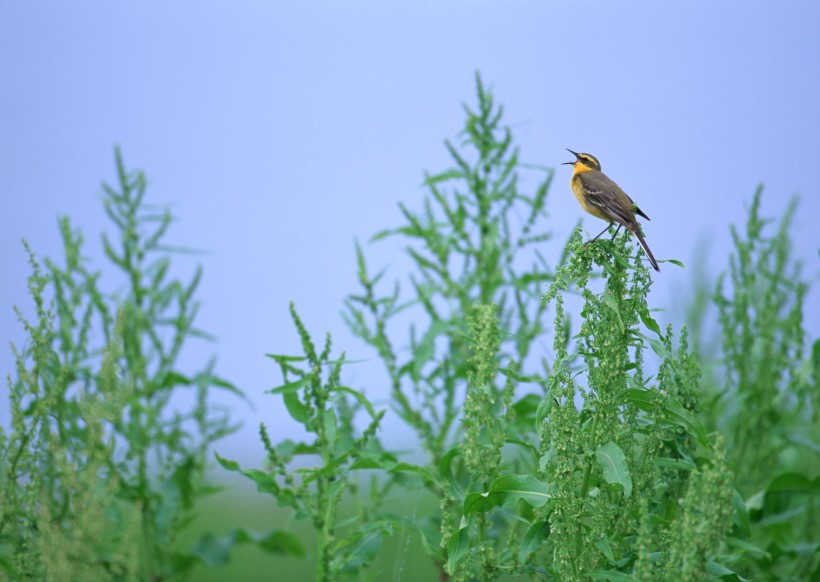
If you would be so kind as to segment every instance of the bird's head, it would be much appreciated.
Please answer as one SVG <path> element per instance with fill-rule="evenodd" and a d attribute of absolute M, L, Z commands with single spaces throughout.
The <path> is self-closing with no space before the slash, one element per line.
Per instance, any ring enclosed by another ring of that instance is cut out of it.
<path fill-rule="evenodd" d="M 596 157 L 587 153 L 578 153 L 568 149 L 566 150 L 576 156 L 576 160 L 571 162 L 566 162 L 561 165 L 572 165 L 576 170 L 583 169 L 588 169 L 601 171 L 601 167 L 600 163 Z"/>

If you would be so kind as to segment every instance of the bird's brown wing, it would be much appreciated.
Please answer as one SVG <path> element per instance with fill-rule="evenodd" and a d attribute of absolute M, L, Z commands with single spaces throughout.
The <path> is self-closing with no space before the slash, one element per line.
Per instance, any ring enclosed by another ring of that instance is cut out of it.
<path fill-rule="evenodd" d="M 614 182 L 602 173 L 594 170 L 581 173 L 578 176 L 584 189 L 587 204 L 593 207 L 610 220 L 625 226 L 634 231 L 637 225 L 632 208 L 632 202 L 628 195 Z"/>

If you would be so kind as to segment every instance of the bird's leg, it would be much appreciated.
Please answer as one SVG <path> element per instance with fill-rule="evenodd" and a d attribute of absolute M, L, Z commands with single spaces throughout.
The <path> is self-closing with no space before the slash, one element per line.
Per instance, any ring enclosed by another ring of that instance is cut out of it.
<path fill-rule="evenodd" d="M 620 229 L 623 225 L 619 224 L 615 232 L 611 238 L 611 241 L 614 241 L 614 239 L 617 235 Z M 609 227 L 610 226 L 606 227 L 609 228 Z M 611 222 L 610 225 L 611 227 Z"/>
<path fill-rule="evenodd" d="M 587 245 L 595 241 L 603 235 L 610 228 L 613 223 L 611 221 L 604 230 L 595 237 L 591 239 L 585 243 Z"/>

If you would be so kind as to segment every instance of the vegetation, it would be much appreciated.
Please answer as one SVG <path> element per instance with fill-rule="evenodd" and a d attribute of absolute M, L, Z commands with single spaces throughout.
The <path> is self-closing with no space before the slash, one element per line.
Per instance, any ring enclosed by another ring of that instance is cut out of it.
<path fill-rule="evenodd" d="M 194 298 L 202 270 L 187 283 L 170 278 L 171 252 L 162 242 L 173 217 L 168 212 L 153 210 L 145 204 L 146 182 L 142 173 L 128 174 L 117 151 L 118 189 L 104 184 L 106 212 L 118 231 L 116 240 L 103 236 L 105 254 L 121 277 L 120 292 L 104 292 L 99 271 L 89 270 L 82 254 L 82 237 L 66 217 L 59 221 L 65 250 L 64 266 L 47 259 L 44 272 L 31 251 L 29 289 L 36 306 L 36 321 L 20 318 L 30 338 L 25 350 L 15 350 L 16 376 L 9 380 L 12 420 L 10 433 L 0 433 L 0 564 L 8 577 L 62 580 L 131 579 L 162 579 L 185 574 L 197 561 L 197 557 L 176 547 L 178 534 L 193 515 L 196 499 L 216 490 L 204 477 L 211 444 L 234 429 L 226 415 L 208 402 L 212 389 L 237 390 L 213 373 L 213 361 L 191 376 L 177 370 L 180 352 L 189 339 L 208 336 L 193 326 L 199 303 Z M 180 406 L 180 393 L 186 391 L 185 406 Z"/>
<path fill-rule="evenodd" d="M 419 210 L 401 206 L 403 224 L 375 235 L 374 241 L 403 239 L 414 269 L 392 283 L 384 270 L 374 273 L 361 246 L 356 247 L 359 290 L 345 298 L 343 315 L 353 332 L 372 350 L 390 383 L 390 410 L 378 410 L 361 389 L 345 384 L 346 354 L 335 354 L 329 335 L 318 347 L 292 304 L 290 308 L 302 352 L 297 355 L 269 354 L 282 378 L 272 394 L 309 437 L 295 443 L 264 423 L 259 430 L 263 469 L 251 469 L 217 453 L 218 466 L 249 478 L 258 490 L 312 532 L 310 539 L 279 523 L 256 535 L 239 525 L 224 537 L 206 533 L 189 549 L 179 537 L 198 510 L 197 500 L 216 490 L 205 467 L 214 443 L 236 427 L 211 402 L 212 389 L 239 391 L 214 373 L 213 361 L 191 376 L 177 366 L 185 341 L 206 336 L 194 327 L 199 270 L 187 284 L 171 278 L 171 250 L 161 244 L 172 217 L 146 206 L 144 176 L 128 173 L 117 153 L 118 188 L 105 187 L 105 207 L 118 233 L 117 243 L 104 238 L 107 257 L 124 277 L 119 293 L 106 292 L 82 255 L 82 236 L 62 219 L 65 266 L 32 258 L 29 284 L 37 319 L 23 322 L 30 340 L 16 351 L 17 371 L 10 380 L 12 424 L 0 437 L 0 575 L 10 579 L 157 580 L 183 579 L 197 567 L 224 567 L 238 543 L 309 562 L 317 580 L 404 579 L 400 554 L 389 571 L 380 559 L 393 539 L 416 540 L 442 580 L 820 580 L 820 459 L 820 342 L 808 338 L 801 321 L 807 285 L 790 253 L 791 206 L 772 235 L 760 213 L 762 190 L 755 193 L 744 233 L 732 228 L 735 249 L 711 299 L 723 337 L 719 360 L 705 350 L 708 308 L 697 308 L 689 327 L 660 329 L 648 298 L 652 277 L 628 232 L 587 245 L 576 228 L 555 265 L 539 253 L 551 239 L 546 209 L 553 171 L 524 164 L 490 91 L 477 78 L 477 106 L 465 107 L 466 123 L 457 143 L 446 143 L 454 167 L 426 178 L 427 197 Z M 387 414 L 408 426 L 418 441 L 406 452 L 391 450 L 380 440 Z"/>

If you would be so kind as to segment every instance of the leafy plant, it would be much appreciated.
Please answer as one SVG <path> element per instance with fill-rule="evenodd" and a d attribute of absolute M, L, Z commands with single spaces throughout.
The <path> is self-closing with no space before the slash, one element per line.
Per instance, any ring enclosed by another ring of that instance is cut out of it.
<path fill-rule="evenodd" d="M 329 335 L 319 350 L 292 304 L 291 314 L 301 345 L 301 355 L 268 354 L 281 372 L 281 383 L 271 390 L 306 435 L 299 441 L 283 438 L 270 422 L 259 427 L 265 467 L 253 470 L 217 454 L 221 467 L 243 475 L 314 532 L 311 544 L 278 523 L 259 536 L 239 526 L 221 539 L 207 532 L 189 552 L 179 549 L 176 537 L 195 512 L 194 501 L 215 490 L 204 475 L 211 445 L 235 427 L 209 401 L 213 388 L 240 393 L 208 366 L 191 376 L 179 370 L 179 355 L 188 338 L 207 337 L 193 326 L 199 270 L 189 283 L 170 279 L 170 249 L 161 245 L 172 217 L 145 206 L 143 174 L 128 174 L 117 153 L 118 190 L 105 186 L 104 203 L 120 237 L 104 240 L 105 255 L 124 277 L 119 293 L 103 292 L 100 273 L 88 270 L 80 234 L 62 220 L 65 266 L 47 261 L 45 271 L 31 255 L 35 320 L 21 319 L 31 341 L 16 354 L 17 369 L 11 385 L 12 427 L 0 435 L 0 571 L 13 578 L 161 580 L 188 576 L 194 564 L 224 566 L 237 544 L 253 544 L 269 554 L 314 558 L 317 580 L 379 577 L 386 537 L 414 532 L 441 580 L 675 580 L 814 579 L 820 577 L 817 530 L 820 342 L 807 337 L 801 314 L 808 287 L 790 253 L 791 206 L 772 237 L 759 214 L 761 191 L 756 192 L 744 234 L 732 229 L 736 249 L 713 297 L 724 342 L 719 363 L 703 354 L 707 297 L 699 297 L 692 328 L 660 328 L 648 298 L 652 275 L 628 232 L 586 244 L 578 227 L 551 266 L 540 252 L 549 241 L 546 206 L 553 171 L 523 164 L 491 91 L 476 77 L 477 107 L 465 107 L 466 121 L 458 143 L 446 142 L 453 167 L 425 178 L 426 195 L 418 209 L 400 206 L 404 223 L 373 238 L 405 241 L 413 267 L 407 281 L 386 284 L 386 270 L 371 272 L 362 246 L 355 245 L 360 290 L 346 298 L 343 315 L 353 332 L 374 351 L 388 378 L 390 410 L 377 410 L 363 390 L 345 384 L 346 355 L 333 356 Z M 378 439 L 381 427 L 396 419 L 418 438 L 409 451 L 391 451 Z M 192 408 L 179 396 L 187 391 L 194 395 Z"/>
<path fill-rule="evenodd" d="M 467 119 L 461 138 L 462 151 L 448 141 L 446 145 L 455 166 L 424 180 L 429 193 L 419 213 L 400 205 L 406 224 L 377 234 L 373 241 L 401 235 L 412 243 L 406 249 L 417 270 L 410 277 L 410 299 L 402 299 L 398 281 L 385 296 L 377 290 L 385 272 L 370 275 L 362 249 L 357 246 L 359 280 L 363 291 L 347 298 L 345 316 L 353 332 L 376 350 L 390 379 L 393 411 L 417 433 L 422 448 L 429 456 L 427 471 L 438 478 L 426 481 L 429 492 L 441 500 L 440 532 L 422 526 L 425 542 L 439 562 L 452 570 L 455 563 L 433 548 L 464 547 L 459 523 L 464 490 L 485 490 L 500 467 L 508 429 L 524 445 L 535 429 L 527 422 L 515 423 L 516 412 L 531 414 L 539 397 L 534 394 L 512 402 L 514 382 L 523 379 L 542 391 L 546 381 L 534 376 L 526 380 L 519 370 L 532 361 L 543 369 L 545 363 L 533 349 L 546 332 L 541 319 L 546 306 L 539 299 L 541 285 L 552 278 L 551 270 L 537 248 L 551 237 L 538 226 L 544 223 L 547 194 L 553 171 L 538 169 L 543 176 L 530 195 L 520 189 L 524 169 L 509 129 L 501 125 L 502 111 L 477 76 L 478 109 L 465 108 Z M 413 322 L 398 348 L 390 329 L 403 311 L 413 309 Z M 496 379 L 501 370 L 509 379 L 499 384 Z M 489 533 L 491 524 L 487 520 L 478 528 Z"/>
<path fill-rule="evenodd" d="M 260 434 L 267 456 L 266 470 L 241 469 L 237 462 L 217 457 L 224 468 L 241 473 L 255 482 L 259 491 L 274 496 L 280 505 L 293 509 L 296 518 L 309 519 L 316 532 L 316 580 L 335 580 L 340 574 L 357 572 L 374 559 L 382 536 L 391 532 L 395 525 L 392 520 L 375 516 L 377 496 L 371 497 L 371 507 L 363 508 L 360 514 L 340 522 L 338 515 L 342 498 L 346 492 L 358 493 L 358 483 L 351 473 L 358 469 L 373 468 L 367 459 L 368 453 L 378 453 L 378 445 L 372 441 L 385 412 L 377 413 L 363 394 L 340 383 L 340 375 L 345 359 L 344 354 L 337 360 L 330 360 L 331 342 L 329 334 L 321 352 L 317 352 L 311 337 L 291 303 L 291 313 L 301 341 L 304 356 L 267 355 L 280 366 L 284 384 L 270 391 L 274 394 L 281 394 L 290 416 L 303 425 L 308 434 L 314 435 L 312 442 L 295 443 L 288 438 L 274 446 L 264 423 L 260 427 Z M 273 548 L 302 556 L 303 550 L 299 540 L 286 532 L 275 530 L 266 535 L 259 545 L 269 551 Z M 355 434 L 354 417 L 359 408 L 369 415 L 369 424 L 360 435 Z M 290 469 L 296 456 L 319 460 L 318 466 Z"/>
<path fill-rule="evenodd" d="M 44 272 L 29 250 L 33 273 L 28 285 L 36 306 L 36 321 L 29 322 L 18 312 L 30 340 L 24 350 L 15 349 L 17 373 L 10 381 L 12 432 L 2 435 L 0 481 L 0 543 L 3 567 L 10 576 L 56 579 L 164 579 L 181 575 L 200 559 L 175 547 L 176 537 L 191 517 L 195 500 L 216 490 L 205 478 L 207 452 L 212 443 L 234 430 L 226 414 L 208 403 L 214 388 L 241 394 L 231 384 L 213 373 L 213 361 L 191 376 L 178 368 L 180 354 L 189 339 L 209 337 L 193 325 L 199 306 L 194 296 L 202 273 L 199 268 L 188 283 L 170 277 L 171 249 L 163 244 L 172 216 L 145 205 L 146 183 L 143 173 L 128 173 L 118 150 L 116 154 L 118 189 L 104 184 L 104 208 L 116 228 L 117 239 L 102 236 L 105 255 L 122 276 L 122 285 L 116 293 L 103 291 L 100 272 L 90 270 L 82 249 L 82 236 L 65 217 L 59 222 L 65 250 L 64 266 L 46 259 Z"/>
<path fill-rule="evenodd" d="M 721 277 L 713 297 L 723 333 L 721 366 L 723 378 L 715 377 L 709 391 L 714 404 L 708 412 L 712 423 L 727 435 L 728 458 L 736 468 L 738 486 L 751 513 L 749 527 L 755 544 L 737 548 L 742 571 L 755 578 L 776 577 L 802 579 L 820 576 L 818 523 L 820 483 L 820 340 L 808 338 L 803 325 L 803 306 L 808 287 L 801 275 L 801 265 L 792 259 L 792 247 L 788 231 L 798 203 L 793 199 L 772 236 L 765 231 L 771 221 L 760 217 L 761 187 L 754 195 L 744 233 L 731 228 L 735 249 L 730 259 L 728 272 Z"/>
<path fill-rule="evenodd" d="M 447 143 L 456 167 L 426 179 L 430 194 L 420 215 L 401 207 L 407 224 L 375 236 L 400 235 L 416 243 L 407 249 L 418 271 L 411 278 L 412 297 L 402 304 L 398 283 L 389 295 L 380 296 L 375 288 L 384 275 L 369 276 L 361 249 L 357 248 L 362 293 L 348 298 L 346 316 L 354 331 L 377 350 L 391 379 L 393 409 L 415 430 L 430 458 L 428 487 L 440 500 L 439 533 L 421 526 L 427 548 L 446 574 L 466 581 L 527 573 L 569 580 L 597 576 L 622 576 L 637 565 L 651 580 L 676 560 L 703 574 L 728 529 L 733 491 L 721 448 L 692 414 L 700 405 L 700 379 L 683 330 L 677 352 L 673 349 L 671 331 L 662 335 L 645 301 L 651 280 L 639 262 L 629 266 L 626 249 L 628 237 L 585 246 L 577 232 L 565 249 L 559 270 L 552 273 L 533 246 L 549 239 L 548 233 L 530 234 L 537 218 L 542 220 L 551 172 L 530 197 L 519 191 L 521 165 L 509 130 L 501 126 L 501 112 L 478 78 L 478 109 L 467 113 L 462 152 Z M 693 525 L 712 528 L 716 537 L 711 547 L 693 546 L 693 538 L 671 539 L 672 528 L 702 511 L 714 520 Z M 716 495 L 688 514 L 673 504 L 674 495 L 684 495 L 712 474 Z M 405 310 L 419 307 L 423 314 L 411 326 L 403 362 L 388 325 Z M 582 298 L 580 333 L 573 339 L 563 297 L 572 285 L 571 299 Z M 664 361 L 655 384 L 651 384 L 643 370 L 644 351 L 649 344 Z M 641 558 L 632 542 L 643 528 L 652 539 L 653 549 Z M 604 291 L 593 292 L 592 264 L 603 266 Z M 550 300 L 556 311 L 551 330 L 543 321 Z M 551 363 L 540 340 L 552 332 Z M 638 330 L 642 322 L 656 338 L 652 340 Z M 524 269 L 522 255 L 540 260 Z M 552 283 L 543 301 L 539 290 L 544 283 Z M 414 326 L 423 319 L 429 323 L 422 332 Z"/>

